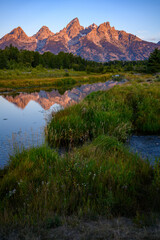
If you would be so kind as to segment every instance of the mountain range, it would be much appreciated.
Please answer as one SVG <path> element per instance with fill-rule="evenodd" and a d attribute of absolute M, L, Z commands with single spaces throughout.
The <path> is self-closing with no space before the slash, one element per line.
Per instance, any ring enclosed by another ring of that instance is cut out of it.
<path fill-rule="evenodd" d="M 78 18 L 74 18 L 65 28 L 63 28 L 60 32 L 56 33 L 51 32 L 48 27 L 44 26 L 34 35 L 30 37 L 26 35 L 26 34 L 21 27 L 15 28 L 9 33 L 0 39 L 0 49 L 3 49 L 11 44 L 19 49 L 24 49 L 33 51 L 37 51 L 41 53 L 48 51 L 57 54 L 61 51 L 66 52 L 70 52 L 88 60 L 93 60 L 99 62 L 111 61 L 116 60 L 142 60 L 147 59 L 152 51 L 156 48 L 160 48 L 160 43 L 154 43 L 145 41 L 132 34 L 122 31 L 117 30 L 113 27 L 111 27 L 109 22 L 104 22 L 98 26 L 94 23 L 88 27 L 84 28 L 84 27 L 80 25 Z"/>

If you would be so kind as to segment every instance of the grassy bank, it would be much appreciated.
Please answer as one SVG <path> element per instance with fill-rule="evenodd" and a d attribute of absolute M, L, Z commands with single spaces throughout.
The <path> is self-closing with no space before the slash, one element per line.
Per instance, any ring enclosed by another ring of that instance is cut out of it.
<path fill-rule="evenodd" d="M 144 84 L 131 83 L 133 84 L 128 83 L 122 86 L 117 86 L 106 92 L 97 92 L 91 94 L 80 103 L 57 113 L 53 118 L 47 128 L 47 138 L 51 146 L 57 147 L 62 146 L 71 146 L 85 142 L 87 140 L 91 140 L 101 134 L 105 134 L 116 137 L 121 141 L 125 141 L 130 133 L 133 132 L 145 134 L 156 134 L 160 133 L 160 85 L 158 82 L 153 84 L 143 83 Z"/>
<path fill-rule="evenodd" d="M 82 76 L 86 75 L 86 72 L 84 71 L 77 71 L 66 69 L 55 69 L 39 68 L 35 68 L 29 67 L 31 68 L 17 69 L 11 70 L 7 69 L 3 70 L 1 68 L 0 73 L 0 80 L 14 80 L 33 79 L 52 78 L 59 78 L 67 76 L 67 77 L 70 76 L 74 77 L 75 76 Z"/>
<path fill-rule="evenodd" d="M 64 71 L 66 70 L 50 70 L 44 69 L 40 71 L 34 69 L 29 72 L 23 72 L 18 70 L 8 70 L 6 71 L 0 70 L 0 90 L 1 92 L 10 91 L 21 91 L 25 90 L 23 91 L 33 92 L 31 91 L 46 89 L 44 90 L 55 89 L 63 89 L 65 90 L 80 85 L 90 83 L 100 82 L 104 82 L 112 78 L 112 74 L 109 73 L 104 75 L 100 74 L 95 74 L 89 75 L 84 72 L 79 72 L 70 70 Z"/>
<path fill-rule="evenodd" d="M 3 171 L 3 176 L 0 183 L 0 194 L 1 198 L 0 211 L 0 219 L 3 224 L 15 223 L 24 224 L 45 221 L 52 216 L 59 215 L 63 216 L 76 215 L 80 217 L 85 216 L 89 217 L 93 216 L 102 215 L 110 217 L 113 216 L 135 216 L 137 212 L 160 211 L 160 193 L 159 189 L 160 185 L 159 164 L 155 165 L 154 168 L 135 155 L 131 153 L 115 138 L 101 135 L 91 143 L 87 144 L 80 148 L 76 149 L 71 153 L 61 157 L 55 152 L 46 147 L 42 147 L 23 152 L 12 158 L 8 168 Z"/>
<path fill-rule="evenodd" d="M 141 82 L 133 81 L 113 88 L 106 92 L 92 93 L 80 103 L 55 114 L 46 129 L 47 137 L 52 149 L 47 146 L 43 146 L 22 151 L 11 157 L 8 166 L 0 170 L 0 235 L 6 239 L 51 239 L 67 239 L 67 235 L 75 237 L 83 234 L 82 239 L 102 239 L 110 239 L 127 237 L 131 239 L 137 237 L 147 239 L 148 235 L 157 238 L 160 231 L 155 225 L 160 215 L 160 159 L 155 162 L 154 166 L 140 158 L 138 155 L 131 153 L 123 143 L 131 133 L 154 134 L 160 134 L 160 82 Z M 70 148 L 70 152 L 59 155 L 54 147 L 63 147 Z M 145 228 L 145 232 L 136 228 L 133 223 L 137 223 L 139 227 L 154 224 L 154 228 Z M 116 225 L 119 216 L 131 217 L 133 221 L 122 218 L 121 222 Z M 117 236 L 117 228 L 123 230 Z M 98 221 L 87 223 L 88 219 Z M 95 225 L 100 232 L 95 232 Z M 79 234 L 75 236 L 75 232 Z"/>
<path fill-rule="evenodd" d="M 147 82 L 145 81 L 154 82 L 152 81 L 159 82 L 160 80 L 160 76 L 151 74 L 139 74 L 132 72 L 124 72 L 107 73 L 103 74 L 93 73 L 87 74 L 86 72 L 82 71 L 67 70 L 49 69 L 44 68 L 40 69 L 36 68 L 29 68 L 22 70 L 0 70 L 0 92 L 10 92 L 15 91 L 13 92 L 19 91 L 32 92 L 42 90 L 42 89 L 47 90 L 57 89 L 63 91 L 74 87 L 83 84 L 100 82 L 104 82 L 108 80 L 117 80 L 119 81 L 125 79 L 132 82 Z M 115 77 L 115 75 L 119 75 L 119 77 Z"/>
<path fill-rule="evenodd" d="M 158 82 L 154 83 L 129 83 L 115 87 L 106 92 L 102 92 L 92 93 L 80 103 L 57 113 L 52 119 L 46 130 L 48 140 L 50 144 L 55 147 L 72 147 L 71 151 L 60 156 L 55 150 L 45 146 L 25 150 L 12 157 L 7 167 L 0 171 L 0 222 L 2 226 L 14 226 L 19 225 L 24 226 L 28 224 L 33 226 L 37 224 L 56 226 L 61 222 L 59 216 L 71 216 L 75 215 L 79 218 L 84 217 L 90 218 L 98 216 L 112 217 L 115 216 L 139 217 L 152 212 L 160 213 L 160 162 L 158 161 L 153 166 L 128 150 L 123 143 L 132 132 L 147 134 L 160 134 L 160 86 Z"/>

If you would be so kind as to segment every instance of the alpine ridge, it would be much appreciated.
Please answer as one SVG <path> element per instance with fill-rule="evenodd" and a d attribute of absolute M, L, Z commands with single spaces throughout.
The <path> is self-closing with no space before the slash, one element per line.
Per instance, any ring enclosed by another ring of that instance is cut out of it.
<path fill-rule="evenodd" d="M 24 49 L 34 51 L 38 51 L 42 53 L 49 51 L 55 54 L 57 54 L 62 51 L 65 52 L 70 52 L 88 60 L 93 60 L 99 62 L 111 61 L 116 60 L 142 60 L 147 59 L 152 51 L 156 48 L 160 48 L 160 43 L 155 43 L 144 41 L 136 36 L 132 34 L 122 31 L 117 30 L 113 27 L 111 27 L 109 22 L 104 22 L 98 26 L 94 23 L 88 27 L 85 28 L 79 24 L 79 18 L 75 18 L 64 28 L 60 32 L 56 33 L 51 32 L 48 27 L 44 26 L 40 29 L 37 33 L 30 37 L 23 31 L 21 27 L 17 27 L 0 39 L 0 49 L 3 49 L 11 44 L 19 49 Z"/>

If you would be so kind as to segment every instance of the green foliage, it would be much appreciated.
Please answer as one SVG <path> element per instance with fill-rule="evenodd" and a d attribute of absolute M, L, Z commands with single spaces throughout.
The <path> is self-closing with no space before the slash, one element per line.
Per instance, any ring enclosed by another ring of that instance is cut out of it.
<path fill-rule="evenodd" d="M 156 72 L 160 72 L 160 50 L 159 50 L 156 48 L 150 55 L 150 56 L 148 60 L 148 72 L 154 73 Z"/>
<path fill-rule="evenodd" d="M 8 68 L 7 67 L 7 58 L 4 52 L 2 51 L 4 50 L 0 50 L 0 69 Z"/>
<path fill-rule="evenodd" d="M 97 63 L 92 61 L 88 61 L 84 59 L 83 59 L 79 56 L 75 56 L 71 53 L 67 53 L 61 52 L 57 54 L 59 55 L 55 55 L 50 52 L 45 52 L 42 56 L 39 52 L 35 52 L 26 50 L 20 50 L 20 52 L 17 48 L 10 45 L 10 47 L 6 47 L 4 50 L 0 50 L 0 69 L 17 69 L 17 68 L 21 69 L 27 67 L 32 67 L 34 68 L 40 65 L 41 65 L 46 68 L 59 69 L 63 68 L 64 69 L 73 69 L 77 71 L 85 71 L 88 67 L 90 68 L 92 72 L 96 72 L 98 73 L 103 71 L 103 68 L 102 63 Z"/>
<path fill-rule="evenodd" d="M 78 56 L 73 55 L 72 53 L 68 53 L 60 52 L 56 55 L 55 55 L 50 52 L 46 52 L 40 55 L 39 52 L 35 52 L 26 50 L 19 50 L 11 45 L 3 50 L 0 50 L 0 69 L 21 69 L 25 67 L 31 67 L 36 68 L 39 64 L 46 68 L 59 69 L 73 69 L 76 71 L 86 71 L 87 74 L 94 73 L 101 73 L 103 74 L 109 72 L 115 73 L 120 72 L 126 72 L 130 71 L 139 72 L 156 72 L 160 71 L 159 60 L 159 50 L 157 49 L 150 55 L 149 60 L 139 61 L 113 61 L 102 63 L 91 61 L 86 60 Z"/>
<path fill-rule="evenodd" d="M 38 219 L 45 221 L 48 228 L 61 225 L 61 221 L 58 215 L 66 215 L 75 214 L 81 216 L 90 216 L 99 214 L 108 216 L 115 215 L 122 215 L 129 216 L 136 215 L 137 211 L 141 212 L 146 211 L 160 211 L 160 200 L 159 184 L 159 166 L 156 165 L 154 169 L 148 164 L 135 155 L 129 152 L 117 138 L 101 135 L 92 142 L 74 150 L 63 157 L 58 156 L 54 151 L 46 147 L 42 147 L 26 150 L 12 158 L 7 168 L 1 173 L 0 192 L 0 217 L 1 223 L 14 222 L 18 221 L 31 223 Z"/>
<path fill-rule="evenodd" d="M 126 141 L 127 138 L 131 131 L 140 132 L 144 134 L 158 134 L 160 131 L 160 91 L 159 84 L 157 83 L 153 85 L 146 84 L 140 85 L 136 84 L 130 85 L 117 86 L 106 92 L 100 92 L 92 93 L 81 102 L 75 106 L 70 107 L 56 114 L 47 127 L 47 138 L 52 146 L 64 146 L 75 145 L 96 137 L 101 134 L 108 134 L 117 137 L 121 141 Z"/>
<path fill-rule="evenodd" d="M 147 60 L 141 61 L 119 61 L 115 60 L 115 61 L 106 62 L 104 63 L 104 67 L 103 71 L 104 73 L 107 72 L 117 73 L 118 72 L 125 72 L 132 71 L 137 72 L 144 73 L 146 72 L 147 64 L 148 61 Z"/>

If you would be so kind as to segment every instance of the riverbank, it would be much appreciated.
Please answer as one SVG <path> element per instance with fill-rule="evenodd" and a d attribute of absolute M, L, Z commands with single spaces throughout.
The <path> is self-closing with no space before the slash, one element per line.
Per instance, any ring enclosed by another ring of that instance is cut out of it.
<path fill-rule="evenodd" d="M 28 72 L 23 72 L 19 70 L 9 70 L 3 71 L 5 70 L 0 70 L 0 92 L 3 93 L 8 92 L 12 93 L 18 91 L 32 92 L 40 90 L 49 90 L 56 89 L 61 90 L 61 92 L 82 84 L 88 83 L 103 82 L 104 82 L 112 78 L 112 74 L 111 73 L 105 74 L 86 74 L 86 72 L 81 72 L 70 70 L 46 70 L 48 69 L 37 70 L 33 69 Z"/>
<path fill-rule="evenodd" d="M 1 178 L 0 185 L 0 194 L 1 198 L 0 211 L 0 217 L 1 225 L 6 226 L 33 226 L 35 222 L 38 225 L 48 222 L 52 225 L 57 217 L 55 216 L 76 216 L 80 218 L 92 219 L 98 216 L 103 216 L 109 218 L 120 216 L 131 217 L 140 220 L 156 212 L 157 217 L 160 213 L 160 166 L 158 160 L 153 166 L 136 155 L 132 153 L 123 144 L 131 133 L 156 134 L 160 133 L 160 86 L 158 82 L 154 83 L 142 83 L 136 84 L 127 83 L 121 86 L 117 86 L 106 92 L 100 92 L 92 93 L 80 103 L 55 114 L 52 119 L 46 130 L 48 141 L 54 149 L 44 146 L 22 151 L 11 158 L 9 165 L 4 169 L 0 171 Z M 61 156 L 57 155 L 56 147 L 67 147 L 71 151 Z"/>
<path fill-rule="evenodd" d="M 57 147 L 64 146 L 72 146 L 83 143 L 87 140 L 91 140 L 100 135 L 105 134 L 116 137 L 120 141 L 126 141 L 130 133 L 153 134 L 160 134 L 160 114 L 159 109 L 160 105 L 160 84 L 159 82 L 151 84 L 149 83 L 136 83 L 127 82 L 126 84 L 120 85 L 113 88 L 106 92 L 97 92 L 91 94 L 80 103 L 57 113 L 53 118 L 46 130 L 47 134 L 47 139 L 51 146 Z"/>
<path fill-rule="evenodd" d="M 52 70 L 44 69 L 37 70 L 39 69 L 29 69 L 25 71 L 19 70 L 0 70 L 0 92 L 5 94 L 5 92 L 13 94 L 14 93 L 22 91 L 28 92 L 32 92 L 42 90 L 48 91 L 53 89 L 58 89 L 62 94 L 66 90 L 70 89 L 76 86 L 83 84 L 89 84 L 99 82 L 104 82 L 108 80 L 112 80 L 119 81 L 126 79 L 132 82 L 151 82 L 155 81 L 156 82 L 160 81 L 160 77 L 159 74 L 145 74 L 139 73 L 139 74 L 132 72 L 124 72 L 106 73 L 102 74 L 95 73 L 87 74 L 86 72 L 80 71 L 81 72 L 70 70 Z"/>

